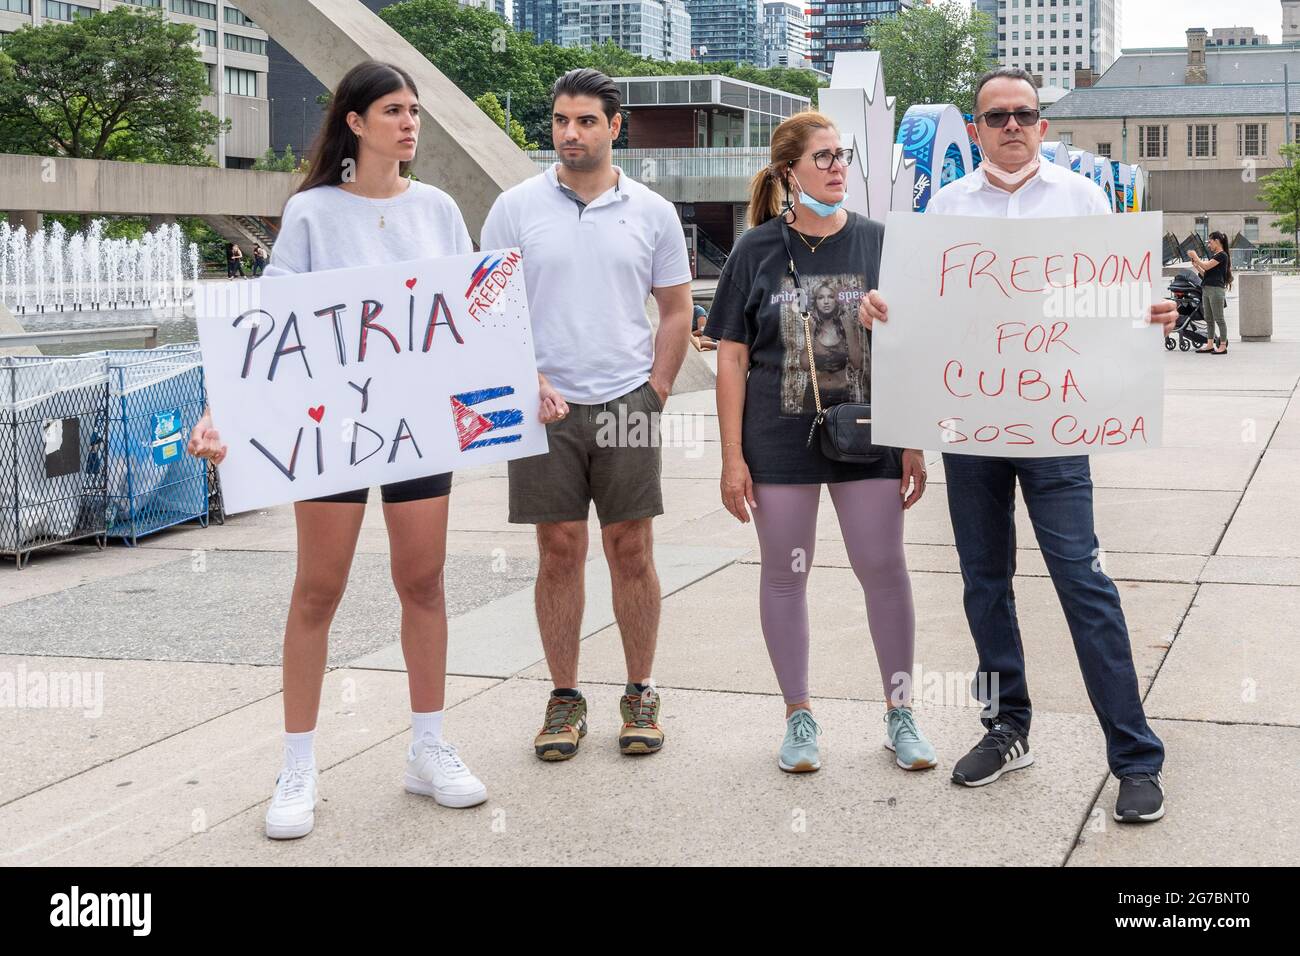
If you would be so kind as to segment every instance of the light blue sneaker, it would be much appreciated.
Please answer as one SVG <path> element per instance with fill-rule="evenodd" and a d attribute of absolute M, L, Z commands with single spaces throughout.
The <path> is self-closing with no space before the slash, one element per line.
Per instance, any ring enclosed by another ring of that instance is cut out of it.
<path fill-rule="evenodd" d="M 888 736 L 884 747 L 896 753 L 896 764 L 906 770 L 928 769 L 936 766 L 937 760 L 934 748 L 917 727 L 912 711 L 906 707 L 889 708 L 885 716 Z"/>
<path fill-rule="evenodd" d="M 810 772 L 820 769 L 819 751 L 816 736 L 822 731 L 809 710 L 800 708 L 787 718 L 787 728 L 785 738 L 778 756 L 778 766 L 784 771 L 793 773 Z"/>

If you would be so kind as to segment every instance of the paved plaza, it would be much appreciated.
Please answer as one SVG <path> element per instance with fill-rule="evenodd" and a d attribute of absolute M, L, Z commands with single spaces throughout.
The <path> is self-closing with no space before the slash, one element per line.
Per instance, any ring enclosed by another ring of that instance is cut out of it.
<path fill-rule="evenodd" d="M 982 733 L 962 678 L 976 669 L 938 454 L 928 454 L 932 488 L 907 517 L 906 544 L 916 602 L 917 718 L 940 752 L 937 770 L 906 774 L 882 746 L 884 704 L 861 596 L 825 495 L 810 586 L 813 708 L 824 730 L 821 772 L 787 776 L 775 767 L 785 711 L 759 630 L 757 537 L 724 511 L 719 499 L 720 446 L 712 391 L 674 393 L 664 466 L 666 512 L 654 525 L 664 602 L 655 677 L 664 699 L 665 749 L 655 757 L 621 757 L 615 741 L 625 670 L 594 516 L 580 677 L 591 705 L 590 732 L 575 760 L 543 764 L 532 751 L 550 687 L 531 605 L 537 554 L 532 528 L 507 524 L 505 465 L 457 474 L 452 498 L 446 579 L 451 620 L 446 734 L 489 788 L 489 802 L 472 810 L 446 810 L 401 788 L 410 718 L 382 512 L 372 495 L 348 592 L 333 629 L 317 741 L 323 799 L 313 834 L 299 841 L 267 841 L 262 822 L 281 757 L 280 646 L 295 558 L 291 507 L 238 516 L 205 530 L 188 525 L 153 535 L 136 548 L 71 546 L 35 554 L 26 570 L 0 564 L 0 674 L 83 674 L 96 692 L 78 706 L 0 706 L 0 864 L 526 864 L 530 863 L 803 864 L 1255 865 L 1300 863 L 1300 400 L 1300 279 L 1274 279 L 1274 340 L 1238 342 L 1235 293 L 1229 296 L 1230 353 L 1226 358 L 1167 352 L 1164 449 L 1093 457 L 1098 534 L 1124 603 L 1145 707 L 1166 746 L 1167 818 L 1151 826 L 1119 826 L 1109 818 L 1116 791 L 1058 602 L 1021 506 L 1016 594 L 1034 704 L 1034 766 L 977 791 L 951 784 L 950 768 Z"/>

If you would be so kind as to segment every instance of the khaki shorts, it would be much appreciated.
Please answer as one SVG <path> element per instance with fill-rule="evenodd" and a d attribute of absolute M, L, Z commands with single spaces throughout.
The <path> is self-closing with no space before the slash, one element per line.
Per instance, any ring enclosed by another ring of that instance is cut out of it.
<path fill-rule="evenodd" d="M 509 522 L 531 524 L 587 520 L 593 500 L 601 526 L 663 514 L 659 422 L 662 405 L 649 382 L 627 394 L 602 405 L 569 404 L 570 411 L 566 419 L 547 425 L 548 454 L 509 461 Z"/>

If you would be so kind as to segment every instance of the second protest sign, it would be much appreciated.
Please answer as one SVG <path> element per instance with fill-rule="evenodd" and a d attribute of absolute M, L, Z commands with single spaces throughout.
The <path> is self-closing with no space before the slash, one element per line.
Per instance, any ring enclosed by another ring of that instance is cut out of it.
<path fill-rule="evenodd" d="M 874 326 L 872 342 L 872 439 L 879 444 L 966 454 L 1023 457 L 1075 455 L 1159 447 L 1161 441 L 1164 351 L 1159 328 L 1146 323 L 1154 283 L 1160 274 L 1160 217 L 1153 213 L 1061 219 L 999 219 L 903 213 L 890 213 L 881 267 L 881 294 L 888 306 L 888 321 Z"/>

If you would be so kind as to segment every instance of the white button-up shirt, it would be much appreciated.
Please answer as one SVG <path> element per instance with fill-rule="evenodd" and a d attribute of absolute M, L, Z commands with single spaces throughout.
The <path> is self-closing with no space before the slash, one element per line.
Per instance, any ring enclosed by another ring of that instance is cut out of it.
<path fill-rule="evenodd" d="M 1044 159 L 1040 163 L 1039 170 L 1015 192 L 1008 192 L 990 182 L 982 167 L 967 175 L 939 189 L 927 205 L 926 212 L 941 215 L 1024 218 L 1065 217 L 1106 214 L 1114 211 L 1102 188 L 1088 177 L 1048 162 Z"/>

